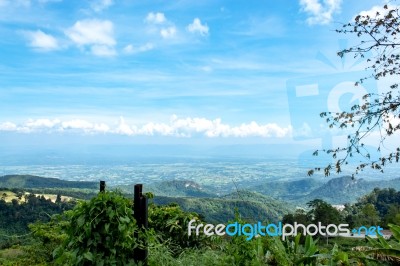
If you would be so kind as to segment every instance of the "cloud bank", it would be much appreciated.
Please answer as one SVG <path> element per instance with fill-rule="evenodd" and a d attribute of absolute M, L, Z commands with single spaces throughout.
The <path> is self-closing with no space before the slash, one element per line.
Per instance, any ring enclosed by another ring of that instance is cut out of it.
<path fill-rule="evenodd" d="M 282 127 L 274 123 L 270 123 L 262 125 L 254 121 L 233 126 L 222 122 L 221 118 L 217 118 L 212 120 L 204 118 L 179 118 L 173 115 L 168 123 L 160 123 L 150 122 L 140 125 L 129 124 L 123 117 L 120 117 L 118 122 L 111 125 L 104 123 L 96 123 L 81 119 L 64 120 L 56 119 L 31 119 L 23 123 L 18 124 L 8 121 L 0 123 L 0 132 L 31 133 L 66 133 L 89 134 L 111 134 L 131 136 L 161 136 L 182 137 L 187 138 L 197 136 L 201 136 L 209 138 L 224 137 L 244 138 L 249 137 L 276 138 L 282 138 L 291 136 L 292 130 L 291 126 Z"/>

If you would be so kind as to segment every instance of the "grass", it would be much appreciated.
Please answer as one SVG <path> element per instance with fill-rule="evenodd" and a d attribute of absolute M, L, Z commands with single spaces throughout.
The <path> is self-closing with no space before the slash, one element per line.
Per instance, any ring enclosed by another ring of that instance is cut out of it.
<path fill-rule="evenodd" d="M 6 191 L 2 190 L 1 192 L 0 190 L 0 197 L 3 199 L 7 202 L 11 202 L 13 198 L 14 199 L 18 199 L 17 198 L 16 194 L 10 191 Z"/>
<path fill-rule="evenodd" d="M 15 258 L 19 256 L 22 256 L 24 253 L 21 249 L 17 248 L 7 248 L 9 249 L 0 250 L 0 258 Z"/>
<path fill-rule="evenodd" d="M 0 193 L 0 198 L 4 199 L 7 202 L 11 202 L 13 199 L 17 199 L 19 203 L 20 202 L 25 202 L 25 198 L 23 196 L 20 201 L 19 198 L 18 200 L 17 194 L 11 191 L 1 190 Z M 47 199 L 49 199 L 53 202 L 55 202 L 57 197 L 57 195 L 55 194 L 39 194 L 35 193 L 35 197 L 36 195 L 38 197 L 43 196 Z M 70 201 L 74 199 L 73 197 L 65 196 L 61 196 L 61 200 L 64 201 Z M 25 192 L 25 195 L 27 195 L 31 193 Z"/>

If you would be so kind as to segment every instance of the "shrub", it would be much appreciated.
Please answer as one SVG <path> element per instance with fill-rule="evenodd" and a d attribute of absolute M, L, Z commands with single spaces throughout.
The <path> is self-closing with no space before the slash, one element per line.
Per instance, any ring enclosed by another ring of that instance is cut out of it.
<path fill-rule="evenodd" d="M 59 262 L 75 265 L 107 265 L 133 265 L 133 249 L 139 245 L 139 241 L 134 238 L 134 234 L 138 229 L 133 215 L 132 206 L 132 201 L 124 197 L 119 192 L 100 192 L 97 196 L 93 198 L 88 202 L 82 201 L 70 212 L 70 224 L 66 230 L 68 237 L 63 247 L 55 251 L 57 257 L 59 257 Z"/>

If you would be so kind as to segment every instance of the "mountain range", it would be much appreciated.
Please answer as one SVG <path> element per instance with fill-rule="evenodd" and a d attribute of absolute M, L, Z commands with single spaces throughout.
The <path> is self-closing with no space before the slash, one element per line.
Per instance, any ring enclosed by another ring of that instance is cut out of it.
<path fill-rule="evenodd" d="M 304 207 L 307 202 L 317 198 L 322 199 L 332 204 L 339 204 L 352 203 L 375 188 L 393 188 L 400 191 L 400 178 L 389 180 L 373 181 L 362 179 L 355 179 L 349 176 L 345 176 L 326 180 L 309 178 L 287 181 L 265 181 L 256 186 L 244 189 L 239 188 L 231 193 L 221 196 L 209 186 L 203 186 L 198 183 L 187 180 L 171 180 L 144 185 L 144 192 L 151 192 L 156 196 L 151 200 L 157 204 L 163 204 L 178 203 L 184 210 L 200 213 L 208 222 L 225 222 L 234 219 L 236 215 L 240 215 L 243 219 L 251 221 L 269 221 L 274 222 L 279 220 L 297 206 Z M 77 198 L 86 199 L 98 193 L 99 186 L 98 182 L 74 181 L 69 181 L 52 178 L 47 178 L 29 175 L 8 175 L 0 177 L 0 188 L 31 190 L 37 192 L 42 190 L 48 193 L 54 193 Z M 123 192 L 132 197 L 132 185 L 117 187 Z M 112 190 L 116 188 L 106 188 Z"/>

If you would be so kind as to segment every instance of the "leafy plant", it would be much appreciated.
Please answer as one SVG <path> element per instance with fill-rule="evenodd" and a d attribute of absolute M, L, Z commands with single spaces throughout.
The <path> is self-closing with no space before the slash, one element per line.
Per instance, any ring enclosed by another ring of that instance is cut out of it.
<path fill-rule="evenodd" d="M 206 237 L 203 235 L 196 236 L 195 234 L 188 235 L 188 224 L 193 219 L 199 222 L 201 222 L 199 215 L 195 213 L 184 212 L 178 204 L 170 204 L 166 206 L 161 206 L 151 205 L 149 209 L 149 227 L 155 231 L 163 241 L 169 241 L 175 254 L 177 254 L 185 248 L 199 247 L 206 242 Z"/>
<path fill-rule="evenodd" d="M 372 257 L 378 261 L 382 261 L 391 263 L 393 265 L 400 265 L 400 226 L 391 224 L 388 225 L 392 233 L 395 240 L 393 241 L 388 241 L 378 234 L 377 240 L 367 236 L 368 241 L 372 246 L 372 248 L 367 248 L 365 251 L 366 254 L 370 254 Z"/>
<path fill-rule="evenodd" d="M 132 201 L 124 197 L 119 192 L 102 192 L 88 202 L 79 202 L 77 206 L 69 213 L 70 217 L 70 223 L 66 230 L 68 237 L 64 246 L 57 249 L 54 253 L 60 263 L 76 265 L 133 265 L 133 249 L 139 245 L 138 241 L 134 238 L 134 234 L 138 229 L 133 215 L 132 206 Z"/>
<path fill-rule="evenodd" d="M 25 253 L 25 257 L 28 258 L 34 263 L 51 263 L 53 260 L 53 251 L 60 246 L 66 240 L 67 236 L 65 233 L 65 228 L 69 225 L 69 221 L 65 220 L 65 215 L 54 215 L 48 223 L 39 222 L 29 225 L 30 230 L 33 234 L 35 240 L 34 244 L 28 246 L 23 249 Z"/>

